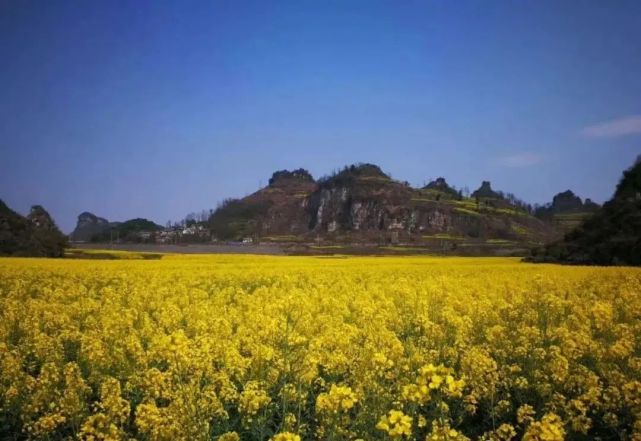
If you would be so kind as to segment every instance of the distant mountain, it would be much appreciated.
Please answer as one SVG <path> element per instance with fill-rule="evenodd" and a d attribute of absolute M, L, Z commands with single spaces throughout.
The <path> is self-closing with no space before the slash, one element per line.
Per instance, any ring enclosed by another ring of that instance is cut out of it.
<path fill-rule="evenodd" d="M 593 202 L 588 198 L 584 201 L 570 190 L 556 194 L 553 198 L 552 202 L 542 207 L 538 207 L 534 212 L 534 216 L 554 225 L 561 232 L 566 233 L 577 227 L 601 207 L 597 204 Z"/>
<path fill-rule="evenodd" d="M 265 242 L 299 242 L 325 244 L 371 244 L 402 243 L 430 247 L 437 251 L 474 249 L 523 248 L 542 243 L 555 236 L 555 231 L 546 223 L 532 216 L 523 208 L 514 204 L 492 189 L 489 182 L 484 182 L 472 198 L 466 198 L 441 177 L 420 189 L 412 188 L 409 184 L 395 180 L 374 164 L 355 164 L 315 181 L 307 171 L 301 169 L 290 172 L 285 170 L 274 173 L 267 186 L 244 198 L 226 200 L 210 217 L 209 226 L 214 236 L 220 240 L 238 240 L 248 237 Z"/>
<path fill-rule="evenodd" d="M 542 262 L 557 262 L 581 264 L 614 265 L 641 265 L 641 162 L 637 161 L 633 167 L 625 171 L 613 197 L 561 240 L 534 251 L 530 260 Z"/>
<path fill-rule="evenodd" d="M 84 212 L 79 215 L 75 229 L 70 235 L 71 242 L 90 242 L 94 236 L 98 236 L 119 224 L 117 223 L 111 223 L 104 218 L 95 215 L 89 212 Z"/>
<path fill-rule="evenodd" d="M 112 222 L 88 212 L 79 215 L 77 226 L 69 238 L 81 242 L 116 242 L 167 241 L 169 236 L 185 235 L 185 240 L 208 241 L 233 241 L 273 243 L 313 250 L 331 249 L 339 252 L 353 246 L 396 245 L 419 247 L 428 251 L 461 254 L 526 254 L 531 249 L 556 240 L 569 230 L 579 225 L 600 207 L 588 199 L 583 201 L 569 190 L 555 195 L 551 203 L 535 209 L 511 194 L 493 189 L 490 181 L 485 181 L 469 196 L 452 186 L 441 176 L 421 188 L 412 188 L 409 183 L 395 180 L 375 164 L 360 163 L 348 166 L 317 180 L 305 169 L 280 170 L 273 173 L 266 186 L 243 198 L 225 200 L 213 213 L 206 222 L 200 221 L 198 228 L 207 234 L 169 230 L 164 231 L 160 225 L 146 219 L 139 218 L 121 222 Z"/>
<path fill-rule="evenodd" d="M 49 214 L 42 206 L 36 205 L 32 207 L 27 217 L 22 216 L 9 208 L 4 202 L 0 200 L 0 255 L 7 256 L 57 257 L 62 257 L 68 244 L 66 236 L 62 234 Z"/>
<path fill-rule="evenodd" d="M 74 230 L 70 235 L 71 242 L 107 242 L 112 241 L 139 242 L 145 238 L 141 233 L 150 233 L 161 230 L 161 226 L 147 219 L 139 218 L 128 220 L 124 222 L 110 222 L 104 218 L 95 215 L 89 212 L 83 212 L 78 216 L 78 220 Z"/>

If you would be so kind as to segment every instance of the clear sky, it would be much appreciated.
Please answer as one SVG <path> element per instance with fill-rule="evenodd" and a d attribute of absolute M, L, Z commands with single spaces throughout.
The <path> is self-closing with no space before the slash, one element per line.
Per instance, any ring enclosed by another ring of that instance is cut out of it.
<path fill-rule="evenodd" d="M 458 187 L 476 188 L 482 180 L 491 180 L 495 189 L 511 192 L 532 203 L 549 201 L 555 193 L 568 189 L 601 202 L 610 196 L 621 173 L 641 152 L 641 1 L 383 1 L 174 1 L 0 1 L 0 199 L 24 214 L 32 204 L 43 204 L 66 233 L 74 227 L 77 214 L 86 210 L 115 221 L 144 216 L 161 224 L 216 205 L 222 198 L 249 195 L 277 169 L 305 167 L 317 178 L 351 162 L 374 162 L 397 178 L 418 185 L 441 175 Z"/>

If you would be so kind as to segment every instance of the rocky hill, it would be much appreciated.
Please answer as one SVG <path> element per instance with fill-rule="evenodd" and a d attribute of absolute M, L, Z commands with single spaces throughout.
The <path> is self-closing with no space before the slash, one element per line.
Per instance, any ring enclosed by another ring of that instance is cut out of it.
<path fill-rule="evenodd" d="M 536 217 L 550 223 L 561 232 L 566 233 L 574 229 L 580 225 L 589 217 L 601 207 L 597 204 L 593 202 L 588 198 L 584 201 L 570 190 L 567 190 L 555 195 L 552 202 L 542 207 L 538 207 L 534 213 Z"/>
<path fill-rule="evenodd" d="M 445 199 L 462 200 L 462 193 L 447 184 L 445 178 L 440 177 L 423 187 L 424 192 L 432 191 L 436 200 Z"/>
<path fill-rule="evenodd" d="M 79 215 L 75 229 L 70 235 L 71 242 L 90 242 L 95 235 L 100 235 L 119 224 L 117 223 L 112 223 L 105 219 L 97 216 L 89 212 L 84 212 Z"/>
<path fill-rule="evenodd" d="M 76 227 L 69 237 L 72 242 L 108 242 L 114 240 L 130 242 L 138 242 L 143 241 L 147 233 L 158 231 L 163 227 L 149 220 L 141 218 L 131 219 L 124 222 L 110 222 L 106 219 L 95 215 L 89 212 L 83 212 L 78 217 Z"/>
<path fill-rule="evenodd" d="M 22 216 L 9 208 L 4 202 L 0 200 L 0 255 L 5 256 L 57 257 L 62 257 L 68 244 L 66 236 L 62 234 L 49 214 L 42 206 L 36 205 L 32 207 L 27 217 Z"/>
<path fill-rule="evenodd" d="M 636 165 L 625 171 L 612 199 L 607 202 L 580 225 L 569 233 L 561 240 L 535 250 L 530 260 L 541 262 L 556 262 L 582 264 L 615 265 L 641 265 L 641 160 L 637 160 Z"/>
<path fill-rule="evenodd" d="M 408 183 L 395 180 L 374 164 L 355 164 L 316 180 L 304 169 L 278 171 L 273 173 L 267 186 L 241 199 L 226 199 L 213 213 L 205 223 L 201 220 L 197 227 L 208 233 L 188 236 L 196 241 L 247 242 L 283 245 L 293 252 L 347 252 L 360 247 L 365 253 L 395 250 L 483 255 L 506 254 L 527 254 L 532 249 L 559 239 L 566 232 L 579 225 L 599 207 L 588 199 L 583 201 L 569 190 L 556 195 L 551 203 L 533 210 L 531 206 L 517 199 L 514 195 L 493 189 L 490 181 L 485 181 L 468 197 L 440 177 L 421 188 L 413 188 Z M 77 227 L 70 236 L 74 242 L 167 242 L 166 235 L 176 231 L 161 231 L 161 226 L 145 219 L 134 219 L 121 223 L 108 220 L 87 212 L 79 214 Z"/>
<path fill-rule="evenodd" d="M 547 223 L 530 215 L 527 211 L 511 203 L 492 188 L 490 182 L 483 182 L 472 198 L 465 198 L 441 177 L 418 190 L 393 179 L 374 164 L 357 164 L 345 168 L 334 174 L 315 181 L 308 172 L 300 169 L 292 172 L 282 171 L 275 173 L 267 186 L 242 199 L 227 200 L 211 216 L 209 223 L 213 235 L 221 240 L 237 240 L 248 237 L 265 242 L 315 243 L 316 248 L 361 244 L 422 246 L 433 250 L 483 254 L 497 249 L 508 250 L 524 249 L 547 241 L 555 236 L 555 230 Z"/>

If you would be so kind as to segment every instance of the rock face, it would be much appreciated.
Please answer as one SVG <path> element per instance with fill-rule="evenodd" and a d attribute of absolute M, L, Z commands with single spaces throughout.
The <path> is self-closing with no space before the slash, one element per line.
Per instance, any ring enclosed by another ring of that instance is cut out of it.
<path fill-rule="evenodd" d="M 83 212 L 78 217 L 77 224 L 74 230 L 70 235 L 71 242 L 88 242 L 97 235 L 101 235 L 110 228 L 118 224 L 113 224 L 101 217 L 99 217 L 89 212 Z"/>
<path fill-rule="evenodd" d="M 641 162 L 637 161 L 635 165 L 626 171 L 618 185 L 614 197 L 568 234 L 561 240 L 534 251 L 531 260 L 535 261 L 583 264 L 614 265 L 641 265 Z"/>
<path fill-rule="evenodd" d="M 402 230 L 411 229 L 412 209 L 410 205 L 412 191 L 410 187 L 393 180 L 376 166 L 370 163 L 346 168 L 337 174 L 321 181 L 318 189 L 309 196 L 308 212 L 310 217 L 310 229 L 314 234 L 321 235 L 327 234 L 336 235 L 349 232 L 355 237 L 392 230 Z"/>
<path fill-rule="evenodd" d="M 357 164 L 314 182 L 306 173 L 281 171 L 274 175 L 270 185 L 243 199 L 226 201 L 210 218 L 210 227 L 214 236 L 222 240 L 236 240 L 249 236 L 265 241 L 352 243 L 433 243 L 454 248 L 466 241 L 524 244 L 541 243 L 553 236 L 553 231 L 548 225 L 505 201 L 499 208 L 463 197 L 440 177 L 420 190 L 393 179 L 374 164 Z M 488 181 L 479 189 L 484 198 L 501 198 L 491 188 Z"/>
<path fill-rule="evenodd" d="M 42 206 L 37 205 L 32 207 L 28 216 L 24 217 L 10 209 L 4 202 L 0 201 L 0 255 L 11 256 L 54 257 L 62 257 L 65 249 L 68 245 L 67 238 L 62 234 L 49 214 Z"/>

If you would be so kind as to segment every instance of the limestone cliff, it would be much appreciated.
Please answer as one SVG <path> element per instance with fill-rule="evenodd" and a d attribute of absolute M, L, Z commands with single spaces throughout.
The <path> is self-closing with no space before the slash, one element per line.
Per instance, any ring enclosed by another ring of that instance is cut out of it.
<path fill-rule="evenodd" d="M 553 229 L 521 208 L 512 205 L 491 189 L 489 182 L 483 183 L 478 198 L 465 198 L 441 178 L 420 189 L 413 188 L 406 183 L 396 181 L 373 164 L 359 164 L 345 168 L 334 174 L 315 181 L 306 173 L 277 172 L 270 181 L 270 185 L 242 199 L 228 201 L 215 212 L 210 220 L 213 235 L 223 240 L 236 240 L 247 235 L 262 241 L 367 244 L 404 243 L 433 246 L 442 249 L 460 249 L 471 244 L 525 246 L 542 243 L 555 235 Z M 501 203 L 489 204 L 490 199 L 499 199 Z"/>

